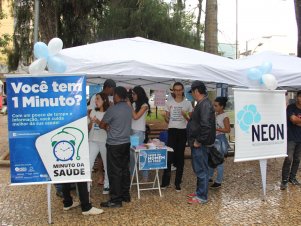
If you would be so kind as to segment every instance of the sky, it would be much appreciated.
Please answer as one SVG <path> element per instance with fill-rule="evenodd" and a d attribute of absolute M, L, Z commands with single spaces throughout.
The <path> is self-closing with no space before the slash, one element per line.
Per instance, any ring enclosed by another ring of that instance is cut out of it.
<path fill-rule="evenodd" d="M 236 1 L 238 5 L 238 43 L 240 52 L 244 52 L 247 44 L 249 50 L 253 53 L 268 50 L 285 53 L 288 54 L 297 52 L 297 28 L 294 7 L 294 0 L 218 0 L 218 28 L 219 32 L 218 36 L 219 42 L 226 43 L 231 43 L 235 44 L 236 38 Z M 197 5 L 198 0 L 186 0 L 186 5 L 189 11 L 193 11 Z M 203 8 L 205 11 L 205 3 L 203 3 Z M 202 15 L 204 21 L 204 12 Z"/>

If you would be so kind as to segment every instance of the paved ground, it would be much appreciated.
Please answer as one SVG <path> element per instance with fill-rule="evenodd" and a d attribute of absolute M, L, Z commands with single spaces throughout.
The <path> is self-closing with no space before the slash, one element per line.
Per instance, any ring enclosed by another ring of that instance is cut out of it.
<path fill-rule="evenodd" d="M 228 157 L 225 164 L 225 180 L 221 189 L 209 191 L 209 203 L 205 205 L 187 205 L 186 200 L 186 194 L 195 190 L 195 178 L 192 172 L 189 158 L 185 162 L 185 167 L 182 192 L 177 193 L 173 187 L 169 188 L 163 192 L 164 197 L 160 198 L 156 191 L 144 191 L 140 200 L 137 199 L 136 188 L 132 192 L 132 202 L 119 209 L 106 209 L 101 216 L 82 216 L 79 208 L 66 212 L 62 212 L 62 200 L 56 196 L 53 188 L 52 193 L 52 201 L 53 221 L 55 225 L 301 225 L 301 188 L 290 185 L 286 191 L 279 191 L 279 181 L 281 173 L 282 159 L 272 159 L 268 161 L 267 188 L 267 199 L 264 203 L 261 198 L 261 181 L 258 161 L 239 163 L 233 163 L 233 157 Z M 10 175 L 8 167 L 0 167 L 0 225 L 47 225 L 48 220 L 47 209 L 46 185 L 26 186 L 10 186 Z M 0 115 L 0 151 L 7 147 L 6 116 Z M 100 202 L 106 200 L 107 196 L 101 194 L 101 188 L 95 185 L 92 190 L 93 205 L 98 206 Z"/>

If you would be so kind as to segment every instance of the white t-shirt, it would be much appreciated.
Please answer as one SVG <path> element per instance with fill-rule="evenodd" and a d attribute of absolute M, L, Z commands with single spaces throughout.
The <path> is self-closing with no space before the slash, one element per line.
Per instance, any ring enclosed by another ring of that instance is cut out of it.
<path fill-rule="evenodd" d="M 216 128 L 225 128 L 224 121 L 225 118 L 229 116 L 227 114 L 225 111 L 224 113 L 217 115 L 216 116 Z M 224 134 L 224 132 L 216 131 L 216 134 Z"/>
<path fill-rule="evenodd" d="M 185 100 L 179 103 L 174 100 L 174 98 L 171 98 L 170 100 L 166 102 L 165 108 L 165 112 L 166 111 L 170 113 L 170 117 L 169 121 L 168 128 L 175 128 L 182 129 L 186 129 L 187 123 L 186 119 L 183 117 L 182 112 L 182 111 L 191 113 L 193 109 L 192 106 L 192 105 L 189 101 Z"/>
<path fill-rule="evenodd" d="M 97 125 L 99 124 L 94 123 L 93 122 L 92 127 L 89 133 L 89 141 L 102 142 L 106 142 L 107 136 L 107 132 L 103 129 L 102 129 Z M 93 109 L 90 114 L 90 119 L 88 116 L 88 124 L 90 120 L 91 117 L 92 119 L 95 115 L 97 119 L 101 121 L 105 113 L 106 112 L 102 112 L 96 111 Z"/>
<path fill-rule="evenodd" d="M 133 130 L 144 131 L 145 131 L 146 120 L 146 116 L 148 111 L 148 108 L 140 118 L 136 120 L 132 119 L 132 123 L 131 127 Z M 141 108 L 146 106 L 147 108 L 148 106 L 147 104 L 143 104 L 141 107 Z M 133 108 L 135 111 L 136 106 L 134 102 L 133 104 Z"/>

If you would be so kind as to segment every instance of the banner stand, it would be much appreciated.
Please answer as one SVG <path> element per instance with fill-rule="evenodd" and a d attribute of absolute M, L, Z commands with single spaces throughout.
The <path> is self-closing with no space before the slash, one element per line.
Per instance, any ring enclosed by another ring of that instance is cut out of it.
<path fill-rule="evenodd" d="M 52 224 L 51 208 L 51 184 L 47 184 L 47 196 L 48 212 L 48 223 L 51 224 Z"/>
<path fill-rule="evenodd" d="M 266 201 L 266 181 L 267 165 L 267 159 L 261 159 L 263 160 L 259 160 L 260 164 L 261 177 L 262 181 L 263 197 L 263 199 L 261 200 Z"/>

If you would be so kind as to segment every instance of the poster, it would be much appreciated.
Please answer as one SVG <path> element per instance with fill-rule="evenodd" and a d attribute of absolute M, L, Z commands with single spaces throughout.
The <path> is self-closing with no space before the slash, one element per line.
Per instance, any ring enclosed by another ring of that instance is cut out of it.
<path fill-rule="evenodd" d="M 19 76 L 7 75 L 8 131 L 9 129 L 9 141 L 11 168 L 11 184 L 33 184 L 90 181 L 89 151 L 88 146 L 87 116 L 86 95 L 86 80 L 84 75 L 62 75 L 40 76 L 30 77 L 27 75 Z"/>
<path fill-rule="evenodd" d="M 287 128 L 286 113 L 285 90 L 276 90 L 272 91 L 266 90 L 234 89 L 235 126 L 235 154 L 234 161 L 245 161 L 265 159 L 281 157 L 286 157 L 287 149 Z"/>
<path fill-rule="evenodd" d="M 147 149 L 145 150 L 141 150 L 139 153 L 139 170 L 147 170 L 162 169 L 166 169 L 167 167 L 167 149 Z"/>
<path fill-rule="evenodd" d="M 155 92 L 155 96 L 154 100 L 155 106 L 165 106 L 166 98 L 166 91 L 164 90 L 156 90 Z"/>

